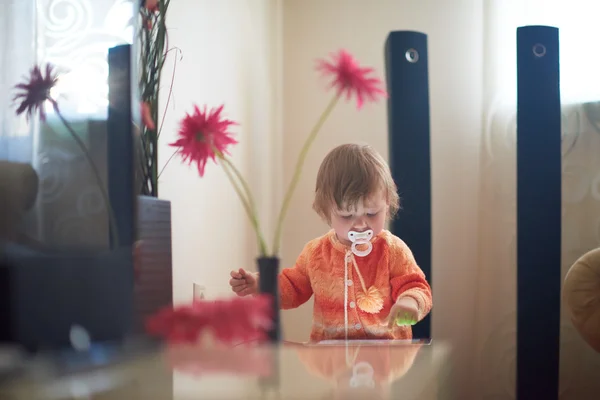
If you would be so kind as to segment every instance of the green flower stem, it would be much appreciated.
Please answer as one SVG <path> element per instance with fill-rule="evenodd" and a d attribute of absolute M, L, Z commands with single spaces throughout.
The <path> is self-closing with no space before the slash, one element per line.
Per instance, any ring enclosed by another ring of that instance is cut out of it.
<path fill-rule="evenodd" d="M 283 203 L 278 216 L 273 245 L 273 255 L 278 255 L 280 245 L 283 222 L 289 207 L 292 196 L 299 182 L 303 165 L 311 145 L 314 141 L 321 128 L 337 104 L 340 98 L 338 93 L 330 102 L 325 109 L 310 133 L 302 148 L 296 164 L 294 174 L 286 193 L 284 199 Z"/>
<path fill-rule="evenodd" d="M 109 231 L 111 232 L 113 240 L 113 246 L 119 246 L 119 240 L 118 229 L 115 216 L 108 196 L 98 170 L 91 156 L 84 143 L 59 110 L 58 105 L 55 100 L 51 100 L 55 112 L 85 156 L 91 168 L 104 201 L 109 217 Z"/>
<path fill-rule="evenodd" d="M 179 151 L 175 150 L 164 165 L 163 166 L 158 174 L 158 175 L 159 180 L 161 176 L 165 169 L 169 163 L 178 152 Z"/>
<path fill-rule="evenodd" d="M 257 237 L 260 253 L 264 257 L 267 253 L 266 243 L 262 234 L 259 221 L 257 215 L 256 207 L 250 188 L 239 171 L 230 160 L 219 151 L 215 151 L 218 158 L 223 162 L 223 166 L 227 176 L 234 188 L 238 196 L 242 202 L 248 216 L 252 224 L 254 230 Z M 235 180 L 233 174 L 237 179 L 243 188 L 239 186 Z"/>
<path fill-rule="evenodd" d="M 248 216 L 252 224 L 254 230 L 257 237 L 261 255 L 266 255 L 267 251 L 266 242 L 261 230 L 254 199 L 251 190 L 240 172 L 233 163 L 213 146 L 213 150 L 218 158 L 222 161 L 225 172 L 229 180 L 241 201 Z M 173 157 L 178 153 L 174 151 L 159 173 L 159 177 Z M 242 187 L 240 187 L 234 178 L 234 174 Z"/>

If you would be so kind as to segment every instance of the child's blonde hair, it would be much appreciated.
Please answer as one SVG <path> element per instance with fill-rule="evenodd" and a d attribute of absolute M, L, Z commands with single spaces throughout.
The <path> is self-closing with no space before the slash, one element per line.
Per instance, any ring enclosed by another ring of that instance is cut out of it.
<path fill-rule="evenodd" d="M 333 149 L 327 154 L 318 171 L 313 205 L 313 209 L 326 221 L 330 224 L 331 210 L 335 205 L 339 210 L 344 207 L 355 208 L 359 201 L 366 199 L 382 190 L 389 205 L 388 215 L 392 219 L 400 208 L 400 200 L 389 167 L 381 155 L 368 145 L 352 144 L 343 144 Z"/>

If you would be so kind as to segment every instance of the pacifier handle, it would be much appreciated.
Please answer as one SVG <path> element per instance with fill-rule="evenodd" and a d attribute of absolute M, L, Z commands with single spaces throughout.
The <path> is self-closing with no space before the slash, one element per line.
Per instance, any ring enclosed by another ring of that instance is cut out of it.
<path fill-rule="evenodd" d="M 363 232 L 351 231 L 348 232 L 348 239 L 352 242 L 351 249 L 352 253 L 360 257 L 367 256 L 371 252 L 373 247 L 370 241 L 373 236 L 373 230 L 367 230 Z M 358 250 L 357 245 L 363 244 L 367 245 L 367 249 L 363 250 Z"/>
<path fill-rule="evenodd" d="M 360 257 L 364 257 L 368 255 L 372 250 L 372 246 L 371 242 L 356 242 L 352 243 L 351 248 L 352 253 Z M 367 245 L 367 249 L 363 250 L 359 250 L 356 246 L 360 244 L 364 244 Z"/>

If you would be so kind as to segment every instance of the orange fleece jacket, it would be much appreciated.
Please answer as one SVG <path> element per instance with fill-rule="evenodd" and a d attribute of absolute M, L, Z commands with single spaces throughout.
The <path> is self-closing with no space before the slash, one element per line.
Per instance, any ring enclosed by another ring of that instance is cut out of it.
<path fill-rule="evenodd" d="M 411 297 L 417 302 L 419 311 L 417 320 L 421 320 L 430 312 L 432 305 L 431 289 L 424 274 L 417 264 L 410 249 L 402 240 L 385 229 L 372 240 L 373 249 L 367 257 L 354 257 L 367 288 L 375 286 L 383 296 L 384 302 L 382 310 L 376 314 L 369 314 L 356 307 L 356 294 L 363 289 L 351 263 L 348 268 L 348 339 L 412 339 L 412 330 L 410 326 L 395 326 L 391 329 L 382 324 L 395 302 L 402 297 Z M 313 320 L 310 342 L 335 339 L 345 339 L 344 293 L 345 255 L 351 250 L 338 240 L 333 229 L 326 234 L 309 242 L 303 250 L 292 268 L 283 269 L 279 277 L 281 309 L 292 309 L 304 304 L 314 294 Z"/>

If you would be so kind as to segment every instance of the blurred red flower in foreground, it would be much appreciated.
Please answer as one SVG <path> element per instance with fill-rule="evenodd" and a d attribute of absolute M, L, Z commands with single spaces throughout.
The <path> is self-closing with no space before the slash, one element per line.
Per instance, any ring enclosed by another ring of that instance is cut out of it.
<path fill-rule="evenodd" d="M 146 327 L 149 334 L 165 338 L 170 344 L 185 343 L 196 343 L 203 332 L 208 331 L 212 332 L 215 340 L 222 343 L 233 344 L 250 341 L 259 341 L 265 339 L 265 331 L 271 326 L 271 298 L 266 295 L 260 295 L 217 300 L 196 300 L 191 304 L 164 308 L 148 319 Z"/>
<path fill-rule="evenodd" d="M 187 114 L 182 120 L 178 134 L 179 138 L 174 143 L 169 144 L 177 148 L 184 161 L 191 163 L 196 162 L 200 176 L 203 176 L 206 164 L 209 158 L 215 161 L 215 156 L 228 154 L 227 147 L 237 143 L 228 130 L 230 126 L 238 124 L 228 119 L 222 119 L 221 114 L 223 109 L 223 105 L 217 108 L 212 108 L 208 111 L 206 105 L 202 111 L 195 105 L 193 115 Z"/>
<path fill-rule="evenodd" d="M 369 67 L 361 67 L 353 56 L 347 51 L 342 49 L 331 55 L 333 60 L 329 61 L 322 59 L 318 61 L 317 70 L 321 71 L 324 76 L 331 76 L 333 79 L 329 87 L 335 87 L 339 95 L 345 94 L 347 99 L 356 96 L 357 109 L 360 109 L 363 105 L 366 97 L 370 101 L 377 101 L 379 97 L 387 97 L 387 93 L 382 87 L 382 81 L 378 78 L 369 76 L 374 72 L 374 69 Z"/>
<path fill-rule="evenodd" d="M 55 86 L 58 80 L 58 76 L 54 71 L 53 65 L 47 64 L 45 68 L 45 76 L 40 66 L 35 66 L 30 70 L 30 74 L 27 81 L 23 83 L 17 84 L 14 88 L 21 91 L 14 96 L 13 101 L 20 103 L 15 113 L 19 115 L 25 112 L 28 120 L 38 109 L 40 112 L 40 119 L 43 121 L 47 118 L 44 110 L 44 102 L 48 100 L 52 102 L 53 106 L 56 107 L 56 102 L 51 98 L 50 93 L 51 89 Z"/>

